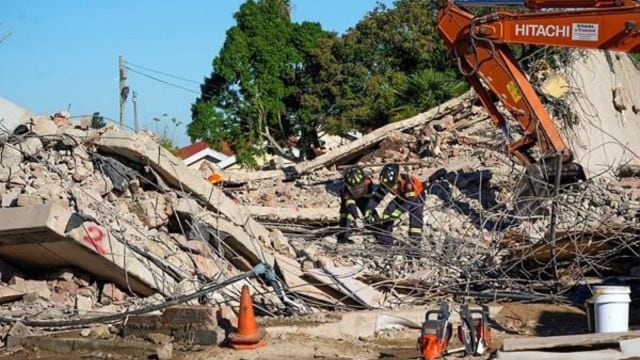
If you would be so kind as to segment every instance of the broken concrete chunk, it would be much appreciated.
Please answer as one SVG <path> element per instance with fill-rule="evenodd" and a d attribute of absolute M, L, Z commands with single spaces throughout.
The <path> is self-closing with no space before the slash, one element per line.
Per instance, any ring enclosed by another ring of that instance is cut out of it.
<path fill-rule="evenodd" d="M 6 168 L 10 168 L 15 167 L 21 164 L 23 160 L 23 155 L 21 151 L 12 145 L 6 143 L 0 150 L 0 163 Z"/>
<path fill-rule="evenodd" d="M 22 299 L 25 294 L 22 292 L 17 291 L 8 286 L 0 285 L 0 304 L 2 304 Z"/>
<path fill-rule="evenodd" d="M 157 345 L 163 345 L 171 342 L 174 339 L 170 336 L 165 334 L 159 333 L 151 333 L 146 336 L 147 340 L 148 340 Z"/>
<path fill-rule="evenodd" d="M 186 213 L 190 214 L 197 215 L 203 211 L 203 207 L 199 205 L 197 201 L 191 198 L 178 198 L 173 206 L 174 210 L 179 213 Z"/>
<path fill-rule="evenodd" d="M 186 279 L 180 282 L 176 285 L 175 292 L 175 296 L 190 294 L 194 293 L 198 290 L 199 286 L 198 282 L 194 280 Z M 186 303 L 188 305 L 198 305 L 198 299 L 193 299 Z"/>
<path fill-rule="evenodd" d="M 83 167 L 77 167 L 73 173 L 72 176 L 73 180 L 77 182 L 81 182 L 82 181 L 91 175 L 91 173 L 86 167 L 82 166 Z"/>
<path fill-rule="evenodd" d="M 100 173 L 92 173 L 89 178 L 82 183 L 82 188 L 95 193 L 99 193 L 103 197 L 113 190 L 113 185 L 110 179 Z"/>
<path fill-rule="evenodd" d="M 217 263 L 213 259 L 200 255 L 192 255 L 192 258 L 195 264 L 198 271 L 205 276 L 209 278 L 213 278 L 222 271 L 221 270 Z"/>
<path fill-rule="evenodd" d="M 25 280 L 15 275 L 10 282 L 12 288 L 18 291 L 22 292 L 26 294 L 33 293 L 42 298 L 48 300 L 51 296 L 51 292 L 46 281 L 30 280 Z"/>
<path fill-rule="evenodd" d="M 22 337 L 31 335 L 31 328 L 25 325 L 19 321 L 17 321 L 12 327 L 8 334 L 10 336 Z"/>
<path fill-rule="evenodd" d="M 306 258 L 312 261 L 313 262 L 317 260 L 317 256 L 319 251 L 319 247 L 315 244 L 310 244 L 310 245 L 306 247 L 300 252 L 299 256 L 302 257 Z"/>
<path fill-rule="evenodd" d="M 148 228 L 156 228 L 166 224 L 169 218 L 167 211 L 167 205 L 165 197 L 158 194 L 151 193 L 153 197 L 130 204 L 130 211 L 136 215 Z"/>
<path fill-rule="evenodd" d="M 192 252 L 196 254 L 204 255 L 211 254 L 210 245 L 202 240 L 184 240 L 184 242 L 179 245 L 187 251 Z"/>
<path fill-rule="evenodd" d="M 32 117 L 30 125 L 31 131 L 37 135 L 42 136 L 46 136 L 55 135 L 58 130 L 58 126 L 51 120 L 50 116 L 46 115 L 40 115 Z"/>
<path fill-rule="evenodd" d="M 110 336 L 110 332 L 109 327 L 105 324 L 95 324 L 97 325 L 93 325 L 90 329 L 89 336 L 93 339 L 102 339 L 109 338 Z"/>
<path fill-rule="evenodd" d="M 44 203 L 41 196 L 34 195 L 20 194 L 17 198 L 16 204 L 20 207 L 36 206 L 41 205 Z"/>
<path fill-rule="evenodd" d="M 112 283 L 108 283 L 103 286 L 102 291 L 102 297 L 108 299 L 109 303 L 116 302 L 120 302 L 124 301 L 127 297 L 127 295 L 119 289 L 113 284 Z"/>
<path fill-rule="evenodd" d="M 277 250 L 283 250 L 288 249 L 289 245 L 289 244 L 288 240 L 280 230 L 276 229 L 275 229 L 270 232 L 270 237 L 272 242 L 272 246 Z"/>
<path fill-rule="evenodd" d="M 157 347 L 156 351 L 156 355 L 158 359 L 159 360 L 167 360 L 172 358 L 173 343 L 167 343 Z"/>
<path fill-rule="evenodd" d="M 43 147 L 43 143 L 39 138 L 35 137 L 28 137 L 22 142 L 17 145 L 17 148 L 25 154 L 26 156 L 31 157 L 35 156 Z"/>
<path fill-rule="evenodd" d="M 76 297 L 76 310 L 77 310 L 79 314 L 83 314 L 93 309 L 94 300 L 92 296 L 87 296 L 78 294 Z"/>

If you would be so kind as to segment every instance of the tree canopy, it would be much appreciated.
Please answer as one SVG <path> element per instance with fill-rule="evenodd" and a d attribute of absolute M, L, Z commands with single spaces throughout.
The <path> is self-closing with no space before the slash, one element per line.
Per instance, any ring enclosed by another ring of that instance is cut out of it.
<path fill-rule="evenodd" d="M 243 165 L 253 165 L 254 156 L 266 150 L 287 154 L 290 141 L 295 139 L 303 157 L 314 157 L 313 149 L 319 146 L 318 131 L 322 130 L 334 134 L 342 134 L 354 129 L 366 131 L 422 112 L 466 90 L 466 85 L 452 66 L 437 33 L 434 9 L 430 0 L 398 0 L 391 9 L 379 4 L 358 23 L 341 36 L 323 30 L 320 24 L 308 22 L 296 23 L 291 21 L 289 0 L 247 0 L 235 15 L 236 25 L 229 29 L 223 47 L 213 62 L 213 71 L 201 86 L 202 95 L 194 103 L 188 133 L 192 140 L 202 139 L 214 146 L 220 146 L 222 140 L 228 142 Z"/>

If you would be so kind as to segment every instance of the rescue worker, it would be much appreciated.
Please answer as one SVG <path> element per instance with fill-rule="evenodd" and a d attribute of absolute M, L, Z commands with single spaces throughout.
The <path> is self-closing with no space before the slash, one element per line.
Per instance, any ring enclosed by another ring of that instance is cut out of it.
<path fill-rule="evenodd" d="M 341 231 L 337 238 L 339 243 L 352 243 L 350 238 L 351 230 L 355 225 L 356 219 L 359 219 L 358 210 L 364 213 L 374 191 L 374 185 L 372 179 L 366 175 L 361 167 L 354 166 L 347 169 L 344 173 L 344 185 L 340 191 L 340 197 L 341 201 L 340 210 L 340 223 Z M 377 221 L 378 217 L 377 212 L 374 211 L 369 213 L 372 222 Z"/>
<path fill-rule="evenodd" d="M 380 226 L 381 234 L 377 237 L 381 244 L 389 246 L 393 245 L 393 238 L 392 234 L 395 221 L 405 212 L 409 212 L 409 237 L 415 245 L 419 245 L 422 238 L 423 222 L 424 190 L 422 182 L 415 176 L 405 173 L 401 174 L 399 165 L 395 164 L 387 164 L 382 169 L 380 175 L 379 185 L 376 191 L 372 196 L 366 208 L 364 216 L 366 223 L 371 223 L 375 220 L 371 216 L 372 212 L 388 193 L 392 193 L 395 197 L 387 206 L 384 210 Z"/>

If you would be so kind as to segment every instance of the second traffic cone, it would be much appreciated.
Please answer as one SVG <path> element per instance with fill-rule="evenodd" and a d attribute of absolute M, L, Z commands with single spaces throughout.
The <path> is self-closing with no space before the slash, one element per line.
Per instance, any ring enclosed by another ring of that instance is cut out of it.
<path fill-rule="evenodd" d="M 254 313 L 252 299 L 247 285 L 244 285 L 242 289 L 240 300 L 240 308 L 238 318 L 238 326 L 236 331 L 229 335 L 229 340 L 230 346 L 237 350 L 250 350 L 265 346 L 267 344 L 263 339 L 265 335 L 264 329 L 258 327 Z"/>

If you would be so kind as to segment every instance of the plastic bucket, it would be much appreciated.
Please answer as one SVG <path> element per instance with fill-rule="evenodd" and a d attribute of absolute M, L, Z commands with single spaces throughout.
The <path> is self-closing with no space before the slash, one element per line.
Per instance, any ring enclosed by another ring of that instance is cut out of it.
<path fill-rule="evenodd" d="M 630 288 L 627 286 L 603 286 L 594 286 L 594 294 L 592 298 L 587 301 L 588 308 L 591 308 L 588 315 L 594 315 L 590 321 L 594 326 L 595 333 L 622 332 L 628 331 L 629 305 L 630 301 Z"/>

